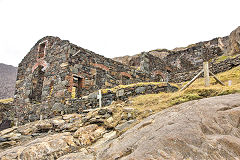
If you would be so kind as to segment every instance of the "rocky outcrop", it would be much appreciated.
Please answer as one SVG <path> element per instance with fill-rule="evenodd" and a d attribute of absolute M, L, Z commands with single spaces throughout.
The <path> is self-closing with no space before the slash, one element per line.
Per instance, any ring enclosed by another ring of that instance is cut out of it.
<path fill-rule="evenodd" d="M 76 160 L 81 159 L 85 160 L 102 159 L 179 159 L 236 159 L 240 158 L 240 127 L 239 123 L 240 105 L 240 94 L 233 94 L 188 102 L 166 109 L 143 120 L 139 124 L 139 116 L 141 113 L 138 109 L 124 107 L 124 104 L 119 103 L 106 108 L 95 109 L 80 115 L 74 114 L 59 116 L 52 119 L 47 119 L 29 123 L 22 126 L 9 128 L 0 132 L 0 160 L 11 159 L 50 159 L 67 160 L 71 159 Z"/>
<path fill-rule="evenodd" d="M 13 111 L 14 110 L 12 106 L 9 104 L 0 103 L 0 131 L 7 128 L 11 127 L 11 122 L 12 124 L 11 120 L 8 119 L 13 119 L 14 115 L 15 117 L 14 112 L 10 112 L 11 109 Z"/>
<path fill-rule="evenodd" d="M 15 86 L 16 79 L 17 75 L 17 67 L 11 66 L 12 65 L 8 65 L 1 63 L 0 64 L 0 99 L 12 98 L 14 96 Z"/>
<path fill-rule="evenodd" d="M 23 108 L 18 107 L 10 106 L 7 109 L 6 106 L 3 113 L 0 112 L 0 119 L 1 121 L 1 115 L 3 115 L 3 119 L 8 119 L 13 121 L 14 117 L 20 124 L 26 124 L 27 122 L 31 122 L 39 120 L 41 116 L 45 119 L 54 118 L 52 117 L 62 115 L 64 114 L 81 113 L 85 110 L 97 108 L 100 106 L 98 97 L 100 92 L 97 91 L 83 97 L 66 100 L 66 104 L 58 103 L 53 104 L 55 105 L 43 104 L 34 104 L 29 107 Z M 101 102 L 102 106 L 108 106 L 115 102 L 120 100 L 125 101 L 130 97 L 146 94 L 151 94 L 163 92 L 174 92 L 179 89 L 177 85 L 161 82 L 144 82 L 146 83 L 141 83 L 126 85 L 117 86 L 113 88 L 105 89 L 101 89 Z M 21 117 L 17 120 L 16 117 Z M 1 112 L 1 103 L 0 105 L 0 110 Z M 16 112 L 16 107 L 18 110 Z"/>
<path fill-rule="evenodd" d="M 50 119 L 46 119 L 33 122 L 17 127 L 16 126 L 0 131 L 0 160 L 11 159 L 56 159 L 58 158 L 63 159 L 71 157 L 70 159 L 78 158 L 75 159 L 91 159 L 93 152 L 89 152 L 86 148 L 91 145 L 97 147 L 114 138 L 132 125 L 138 122 L 137 117 L 139 111 L 132 108 L 124 108 L 122 104 L 118 103 L 110 107 L 97 109 L 86 111 L 82 114 L 71 114 L 60 116 Z"/>
<path fill-rule="evenodd" d="M 231 32 L 230 36 L 229 37 L 229 44 L 227 50 L 227 55 L 232 55 L 239 54 L 240 52 L 240 25 L 238 28 Z"/>
<path fill-rule="evenodd" d="M 212 61 L 209 66 L 210 71 L 214 73 L 215 74 L 227 71 L 235 67 L 240 65 L 240 55 L 237 55 L 233 57 L 229 56 L 230 57 L 225 56 L 223 56 L 227 58 L 226 59 L 220 62 Z M 195 70 L 184 72 L 174 73 L 170 73 L 169 76 L 170 77 L 169 79 L 174 82 L 182 82 L 190 80 L 200 72 L 203 67 L 202 66 Z"/>
<path fill-rule="evenodd" d="M 115 140 L 111 142 L 98 152 L 97 159 L 178 159 L 240 159 L 240 125 L 239 121 L 240 109 L 240 97 L 239 93 L 234 95 L 230 95 L 199 100 L 185 103 L 165 110 L 147 118 L 133 128 L 129 130 Z"/>
<path fill-rule="evenodd" d="M 200 42 L 195 44 L 192 44 L 186 47 L 176 48 L 172 50 L 162 49 L 158 49 L 147 52 L 142 52 L 141 54 L 137 54 L 133 56 L 127 56 L 114 58 L 114 60 L 121 62 L 123 62 L 128 65 L 138 68 L 141 66 L 141 62 L 143 61 L 148 64 L 154 66 L 149 68 L 148 72 L 154 72 L 159 70 L 162 72 L 169 70 L 167 71 L 172 72 L 180 72 L 189 71 L 197 69 L 201 66 L 203 61 L 210 60 L 222 55 L 226 52 L 226 49 L 229 44 L 229 37 L 228 36 L 224 37 L 215 38 L 209 41 Z M 146 57 L 152 57 L 146 59 L 146 58 L 142 56 L 145 55 L 151 55 Z"/>
<path fill-rule="evenodd" d="M 231 66 L 239 65 L 239 58 L 232 58 L 236 55 L 240 53 L 240 27 L 236 28 L 229 36 L 215 38 L 209 41 L 205 41 L 189 45 L 190 46 L 184 47 L 176 48 L 172 50 L 162 49 L 158 49 L 146 52 L 132 56 L 128 56 L 113 58 L 115 60 L 134 67 L 144 71 L 150 72 L 154 74 L 157 73 L 163 75 L 163 79 L 172 82 L 183 82 L 192 79 L 202 68 L 202 63 L 205 61 L 210 61 L 211 63 L 212 69 L 215 73 L 219 73 L 227 70 L 232 68 Z M 223 60 L 220 65 L 214 63 L 222 56 L 232 56 L 231 59 Z M 223 66 L 223 64 L 227 63 L 226 67 Z M 143 55 L 149 55 L 144 57 Z M 149 67 L 152 65 L 154 67 Z"/>

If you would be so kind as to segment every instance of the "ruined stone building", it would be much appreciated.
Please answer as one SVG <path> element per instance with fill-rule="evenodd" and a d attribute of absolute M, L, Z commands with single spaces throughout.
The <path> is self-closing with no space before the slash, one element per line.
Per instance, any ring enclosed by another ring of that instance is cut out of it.
<path fill-rule="evenodd" d="M 156 82 L 169 80 L 175 82 L 189 80 L 193 75 L 188 76 L 190 71 L 197 71 L 199 67 L 201 68 L 202 62 L 211 58 L 217 57 L 223 54 L 223 49 L 226 43 L 226 38 L 218 38 L 205 42 L 201 42 L 185 48 L 172 50 L 159 50 L 147 52 L 144 52 L 138 55 L 126 58 L 115 58 L 115 60 L 109 59 L 88 50 L 75 45 L 66 40 L 62 40 L 57 37 L 52 37 L 48 36 L 43 38 L 36 43 L 30 51 L 24 58 L 18 67 L 18 72 L 16 84 L 15 103 L 22 106 L 44 102 L 48 102 L 48 104 L 53 104 L 57 102 L 64 102 L 66 99 L 77 98 L 87 95 L 99 89 L 114 87 L 118 85 L 125 84 L 154 81 Z"/>
<path fill-rule="evenodd" d="M 167 75 L 170 82 L 183 82 L 191 79 L 202 69 L 202 65 L 204 61 L 209 61 L 211 69 L 214 73 L 218 73 L 226 70 L 233 67 L 239 63 L 235 64 L 231 61 L 228 68 L 225 62 L 218 63 L 218 57 L 226 55 L 232 43 L 231 37 L 228 36 L 224 37 L 215 38 L 209 41 L 200 42 L 195 44 L 190 45 L 186 47 L 176 48 L 172 50 L 164 49 L 158 49 L 143 53 L 132 56 L 117 57 L 113 59 L 126 65 L 130 65 L 136 68 L 140 68 L 149 72 L 153 74 L 159 74 L 166 78 Z M 145 61 L 142 55 L 146 55 L 144 57 L 148 57 Z"/>
<path fill-rule="evenodd" d="M 236 46 L 239 41 L 231 48 L 232 40 L 231 36 L 216 38 L 212 40 L 194 44 L 184 48 L 177 48 L 173 50 L 162 49 L 145 52 L 133 56 L 119 57 L 111 59 L 105 57 L 88 50 L 75 45 L 66 40 L 62 40 L 57 37 L 48 36 L 39 40 L 21 62 L 18 67 L 15 95 L 14 100 L 15 110 L 19 120 L 34 120 L 39 119 L 40 114 L 46 115 L 46 117 L 51 117 L 55 114 L 55 110 L 66 111 L 66 113 L 72 113 L 79 109 L 79 106 L 86 109 L 96 107 L 96 102 L 86 103 L 82 101 L 78 102 L 73 105 L 70 101 L 76 99 L 83 99 L 87 96 L 96 99 L 96 95 L 91 96 L 92 93 L 100 89 L 111 88 L 119 85 L 123 85 L 141 82 L 159 82 L 163 81 L 174 82 L 181 82 L 192 79 L 198 73 L 202 66 L 202 61 L 210 61 L 210 69 L 213 73 L 217 73 L 228 70 L 240 64 L 240 60 L 239 56 L 216 63 L 217 58 L 222 55 L 228 50 L 232 48 L 236 50 Z M 141 93 L 146 87 L 132 88 L 120 94 L 134 95 L 136 92 Z M 153 86 L 148 86 L 148 90 L 153 90 L 152 94 L 161 91 L 166 90 L 166 86 L 154 88 Z M 106 103 L 111 103 L 116 95 L 109 93 Z M 36 117 L 26 117 L 27 115 Z"/>
<path fill-rule="evenodd" d="M 18 67 L 18 72 L 16 84 L 15 100 L 15 104 L 24 107 L 28 105 L 41 103 L 43 102 L 47 102 L 52 105 L 57 102 L 63 102 L 67 99 L 82 97 L 87 95 L 99 89 L 114 87 L 121 84 L 127 84 L 148 81 L 163 81 L 164 74 L 160 73 L 154 75 L 147 71 L 153 66 L 148 63 L 142 63 L 141 68 L 137 69 L 133 67 L 125 65 L 121 63 L 94 53 L 86 49 L 84 49 L 73 44 L 68 41 L 55 37 L 48 37 L 43 38 L 36 43 L 30 51 L 24 58 Z M 145 58 L 152 55 L 145 55 L 144 59 L 149 62 L 149 57 Z"/>

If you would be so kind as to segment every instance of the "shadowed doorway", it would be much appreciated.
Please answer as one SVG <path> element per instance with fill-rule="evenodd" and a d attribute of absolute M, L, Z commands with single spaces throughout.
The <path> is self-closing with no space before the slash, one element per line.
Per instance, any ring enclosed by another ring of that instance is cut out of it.
<path fill-rule="evenodd" d="M 40 66 L 33 72 L 32 85 L 32 89 L 30 94 L 29 97 L 31 103 L 37 102 L 41 102 L 42 95 L 42 91 L 44 78 L 44 73 L 46 72 L 42 71 L 43 67 L 44 66 Z"/>

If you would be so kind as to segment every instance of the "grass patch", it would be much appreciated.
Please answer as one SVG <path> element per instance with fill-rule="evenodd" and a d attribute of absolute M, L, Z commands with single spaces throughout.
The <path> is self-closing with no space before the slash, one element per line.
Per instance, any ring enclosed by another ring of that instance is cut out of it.
<path fill-rule="evenodd" d="M 216 81 L 212 78 L 211 77 L 210 83 L 210 87 L 204 87 L 204 79 L 202 78 L 196 80 L 190 87 L 185 90 L 180 92 L 181 91 L 170 93 L 164 93 L 154 94 L 142 95 L 135 97 L 128 98 L 130 102 L 127 107 L 131 107 L 140 110 L 143 115 L 145 111 L 150 110 L 153 112 L 151 113 L 157 112 L 169 107 L 186 102 L 194 100 L 196 100 L 209 97 L 218 96 L 236 93 L 240 93 L 240 66 L 238 66 L 226 72 L 215 75 L 227 86 L 220 86 L 222 85 L 216 83 Z M 228 81 L 231 80 L 233 85 L 229 86 L 228 85 Z M 187 83 L 186 81 L 183 85 Z"/>
<path fill-rule="evenodd" d="M 217 57 L 215 61 L 215 63 L 219 63 L 226 60 L 227 59 L 232 59 L 237 57 L 239 55 L 226 56 L 228 55 L 224 55 Z"/>
<path fill-rule="evenodd" d="M 139 82 L 141 83 L 137 83 L 126 85 L 119 85 L 113 88 L 105 89 L 100 90 L 102 91 L 102 94 L 104 94 L 108 93 L 108 91 L 115 93 L 116 93 L 117 90 L 126 88 L 137 87 L 135 86 L 139 87 L 151 85 L 158 86 L 162 87 L 160 86 L 166 86 L 166 83 L 164 82 Z M 174 84 L 175 83 L 170 83 L 170 85 L 175 87 L 179 88 L 178 85 Z"/>
<path fill-rule="evenodd" d="M 128 117 L 128 114 L 124 113 L 123 110 L 128 108 L 132 109 L 131 115 L 137 120 L 132 124 L 119 133 L 119 135 L 123 133 L 127 130 L 131 128 L 135 125 L 140 122 L 145 118 L 155 113 L 175 105 L 194 100 L 198 100 L 204 98 L 224 95 L 236 93 L 240 93 L 240 65 L 226 72 L 222 73 L 216 75 L 226 86 L 222 86 L 216 83 L 212 77 L 210 82 L 211 86 L 209 87 L 204 87 L 204 79 L 202 78 L 196 80 L 190 87 L 183 91 L 164 93 L 166 92 L 162 92 L 157 94 L 151 94 L 141 95 L 134 97 L 130 97 L 127 102 L 119 101 L 114 102 L 113 104 L 107 107 L 112 107 L 115 121 L 113 123 L 114 127 L 118 124 L 124 123 L 125 118 L 122 117 Z M 145 83 L 141 83 L 128 85 L 122 85 L 115 88 L 116 89 L 130 87 L 138 85 L 139 86 L 152 84 L 156 85 L 160 85 L 164 83 L 158 82 L 149 82 Z M 229 79 L 232 81 L 232 86 L 227 86 Z M 189 82 L 184 82 L 185 84 Z"/>
<path fill-rule="evenodd" d="M 229 56 L 221 55 L 223 56 L 219 56 L 216 60 L 216 61 L 214 62 L 219 63 L 229 58 Z"/>
<path fill-rule="evenodd" d="M 9 98 L 7 99 L 0 99 L 0 103 L 4 103 L 4 104 L 13 102 L 13 98 Z"/>

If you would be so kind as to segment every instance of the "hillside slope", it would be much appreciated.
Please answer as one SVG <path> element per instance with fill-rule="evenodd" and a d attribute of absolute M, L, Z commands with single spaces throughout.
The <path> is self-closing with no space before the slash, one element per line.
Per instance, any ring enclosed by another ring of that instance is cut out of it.
<path fill-rule="evenodd" d="M 113 108 L 106 108 L 98 109 L 87 115 L 79 115 L 77 114 L 65 115 L 49 119 L 32 122 L 22 126 L 7 129 L 0 132 L 0 160 L 9 159 L 37 159 L 80 160 L 90 160 L 97 159 L 101 160 L 128 159 L 186 159 L 236 159 L 240 158 L 240 129 L 239 125 L 240 103 L 240 94 L 230 94 L 232 95 L 219 96 L 188 102 L 166 109 L 143 120 L 132 128 L 121 134 L 121 130 L 125 129 L 136 121 L 133 117 L 139 113 L 130 108 L 125 108 L 120 112 L 116 109 L 120 107 L 118 105 Z M 118 124 L 121 120 L 125 119 L 124 123 Z"/>
<path fill-rule="evenodd" d="M 4 99 L 13 97 L 14 96 L 15 88 L 16 79 L 17 73 L 17 67 L 11 66 L 12 65 L 8 65 L 1 63 L 0 64 L 0 99 Z"/>
<path fill-rule="evenodd" d="M 240 26 L 231 32 L 229 36 L 222 37 L 218 37 L 208 41 L 199 42 L 194 44 L 189 45 L 186 47 L 182 47 L 176 48 L 172 50 L 164 49 L 157 49 L 146 52 L 142 52 L 141 54 L 137 54 L 132 56 L 125 56 L 113 58 L 114 60 L 141 70 L 150 71 L 148 72 L 158 73 L 160 69 L 161 73 L 165 70 L 169 70 L 170 72 L 174 72 L 173 75 L 176 73 L 181 73 L 185 72 L 194 71 L 202 67 L 202 61 L 209 61 L 214 64 L 217 58 L 224 56 L 234 56 L 240 53 Z M 150 55 L 156 58 L 147 59 L 145 55 Z M 160 64 L 151 66 L 151 63 L 155 62 L 155 61 Z M 173 79 L 172 82 L 178 82 Z M 150 65 L 147 61 L 151 61 Z M 163 61 L 164 65 L 160 65 Z M 171 81 L 171 78 L 168 80 Z M 167 66 L 167 68 L 164 67 Z"/>
<path fill-rule="evenodd" d="M 239 126 L 240 124 L 239 120 L 240 108 L 240 94 L 236 94 L 234 95 L 230 95 L 197 100 L 185 103 L 172 107 L 147 118 L 137 125 L 116 139 L 106 145 L 97 152 L 97 159 L 106 159 L 110 160 L 119 159 L 123 160 L 128 159 L 240 159 L 240 130 Z"/>
<path fill-rule="evenodd" d="M 95 159 L 144 159 L 156 159 L 161 157 L 163 159 L 224 159 L 229 159 L 240 158 L 240 139 L 239 121 L 240 107 L 240 66 L 239 66 L 216 76 L 226 84 L 232 79 L 232 86 L 221 86 L 211 79 L 211 87 L 204 87 L 204 79 L 199 79 L 195 82 L 186 90 L 181 92 L 152 94 L 142 95 L 130 98 L 128 100 L 115 102 L 109 106 L 86 111 L 81 114 L 74 114 L 58 116 L 51 119 L 46 119 L 28 123 L 24 125 L 10 128 L 0 131 L 0 160 L 7 159 L 53 159 L 66 160 L 71 159 L 76 160 L 80 159 L 84 160 Z M 206 97 L 213 97 L 211 98 L 202 99 Z M 6 110 L 10 108 L 6 106 Z"/>

